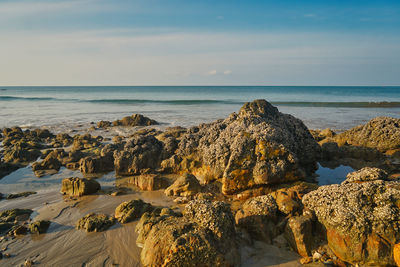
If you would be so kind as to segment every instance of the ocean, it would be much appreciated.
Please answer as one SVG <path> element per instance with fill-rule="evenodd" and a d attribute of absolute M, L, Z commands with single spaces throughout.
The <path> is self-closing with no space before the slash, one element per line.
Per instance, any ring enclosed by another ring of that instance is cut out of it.
<path fill-rule="evenodd" d="M 101 120 L 115 120 L 134 113 L 140 113 L 160 122 L 165 126 L 182 126 L 187 127 L 224 118 L 230 113 L 238 111 L 243 103 L 257 99 L 265 99 L 278 107 L 281 112 L 290 114 L 301 119 L 311 129 L 318 129 L 331 128 L 337 131 L 342 131 L 363 123 L 377 116 L 383 116 L 400 117 L 400 87 L 377 87 L 287 86 L 109 86 L 99 87 L 95 86 L 87 87 L 78 86 L 70 87 L 50 87 L 0 87 L 0 128 L 13 126 L 32 127 L 47 127 L 57 132 L 72 128 L 77 125 L 84 125 Z"/>

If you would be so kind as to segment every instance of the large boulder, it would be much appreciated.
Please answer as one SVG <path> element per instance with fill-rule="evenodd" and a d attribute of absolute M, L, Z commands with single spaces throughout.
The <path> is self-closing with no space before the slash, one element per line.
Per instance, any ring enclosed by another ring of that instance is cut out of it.
<path fill-rule="evenodd" d="M 228 205 L 222 202 L 215 202 L 196 200 L 191 202 L 186 206 L 182 217 L 161 211 L 159 216 L 149 216 L 149 213 L 145 213 L 142 217 L 137 227 L 139 234 L 138 241 L 144 242 L 139 244 L 143 249 L 141 253 L 141 261 L 144 266 L 238 266 L 240 263 L 240 255 L 236 244 L 234 222 L 232 214 Z"/>
<path fill-rule="evenodd" d="M 137 175 L 146 170 L 151 169 L 155 169 L 159 167 L 162 158 L 163 144 L 159 141 L 153 136 L 135 135 L 127 141 L 122 150 L 116 150 L 114 153 L 114 158 L 115 170 L 117 175 Z"/>
<path fill-rule="evenodd" d="M 304 196 L 302 200 L 304 206 L 314 212 L 319 221 L 326 229 L 326 238 L 329 246 L 338 258 L 346 262 L 353 264 L 374 265 L 378 266 L 395 265 L 393 250 L 400 241 L 400 211 L 399 207 L 400 199 L 400 182 L 387 180 L 384 172 L 372 168 L 349 174 L 348 179 L 341 184 L 322 186 Z"/>
<path fill-rule="evenodd" d="M 156 125 L 158 124 L 156 121 L 144 116 L 140 114 L 133 114 L 133 115 L 125 117 L 120 120 L 117 120 L 112 122 L 113 126 L 145 126 Z"/>
<path fill-rule="evenodd" d="M 355 146 L 359 146 L 377 149 L 382 152 L 386 152 L 386 151 L 400 148 L 400 119 L 396 118 L 386 117 L 378 117 L 371 120 L 366 124 L 357 126 L 349 130 L 335 136 L 334 139 L 339 145 L 347 144 Z"/>
<path fill-rule="evenodd" d="M 62 182 L 61 193 L 73 197 L 77 197 L 85 195 L 93 194 L 100 190 L 100 184 L 96 181 L 92 179 L 79 178 L 75 177 L 76 178 L 70 177 L 72 178 L 67 178 L 62 180 Z"/>
<path fill-rule="evenodd" d="M 197 179 L 194 175 L 188 173 L 184 173 L 182 176 L 175 180 L 175 182 L 165 190 L 165 194 L 168 196 L 192 196 L 200 192 L 202 187 Z"/>
<path fill-rule="evenodd" d="M 240 110 L 238 114 L 234 113 L 224 120 L 219 120 L 209 124 L 204 124 L 190 129 L 183 135 L 175 155 L 180 157 L 178 171 L 189 171 L 197 177 L 206 181 L 213 179 L 222 178 L 223 192 L 227 194 L 235 193 L 250 188 L 304 179 L 307 173 L 315 170 L 320 148 L 302 121 L 290 115 L 280 113 L 277 108 L 264 100 L 257 100 L 250 103 L 246 103 Z"/>

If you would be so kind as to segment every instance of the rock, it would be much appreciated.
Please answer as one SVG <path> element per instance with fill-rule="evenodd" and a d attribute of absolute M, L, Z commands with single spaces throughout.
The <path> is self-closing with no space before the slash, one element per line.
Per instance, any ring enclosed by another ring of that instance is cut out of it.
<path fill-rule="evenodd" d="M 36 162 L 32 164 L 32 169 L 35 173 L 38 172 L 39 175 L 41 173 L 37 171 L 45 170 L 53 170 L 57 172 L 58 172 L 61 167 L 61 163 L 58 159 L 57 156 L 57 152 L 50 152 L 43 161 L 39 162 Z"/>
<path fill-rule="evenodd" d="M 105 173 L 109 172 L 114 170 L 114 161 L 113 157 L 109 158 L 110 157 L 95 157 L 90 156 L 82 158 L 79 162 L 79 170 L 84 174 Z"/>
<path fill-rule="evenodd" d="M 0 212 L 0 222 L 14 222 L 17 218 L 19 216 L 23 215 L 27 215 L 29 219 L 29 216 L 33 211 L 29 209 L 12 209 L 10 210 L 6 210 L 2 212 Z"/>
<path fill-rule="evenodd" d="M 238 210 L 235 216 L 235 221 L 238 226 L 247 230 L 251 237 L 257 240 L 261 240 L 272 243 L 273 238 L 279 235 L 279 231 L 276 226 L 278 218 L 278 207 L 272 195 L 263 195 L 265 196 L 260 196 L 249 199 L 243 203 L 242 207 Z"/>
<path fill-rule="evenodd" d="M 228 205 L 222 202 L 200 201 L 196 200 L 190 202 L 185 208 L 183 217 L 179 217 L 175 215 L 160 213 L 160 216 L 153 216 L 149 213 L 145 213 L 142 217 L 136 229 L 139 233 L 138 240 L 142 241 L 141 263 L 145 266 L 238 266 L 240 263 L 240 254 L 237 248 L 235 237 L 234 221 L 232 214 Z"/>
<path fill-rule="evenodd" d="M 100 184 L 96 181 L 92 179 L 79 178 L 75 178 L 71 177 L 72 178 L 67 178 L 62 180 L 61 194 L 62 193 L 68 195 L 72 197 L 77 197 L 79 196 L 93 194 L 100 190 Z"/>
<path fill-rule="evenodd" d="M 97 123 L 97 127 L 100 128 L 107 128 L 112 126 L 112 123 L 109 121 L 100 121 Z"/>
<path fill-rule="evenodd" d="M 15 236 L 24 235 L 27 233 L 28 229 L 24 226 L 17 226 L 13 231 L 13 235 Z"/>
<path fill-rule="evenodd" d="M 30 224 L 29 227 L 30 232 L 34 234 L 40 234 L 45 233 L 48 229 L 50 225 L 50 221 L 42 220 L 40 220 Z"/>
<path fill-rule="evenodd" d="M 286 215 L 291 215 L 300 214 L 303 209 L 303 206 L 301 202 L 302 197 L 307 193 L 318 188 L 318 186 L 314 184 L 302 182 L 287 188 L 282 188 L 271 193 L 275 200 L 277 204 L 279 211 Z"/>
<path fill-rule="evenodd" d="M 168 180 L 161 176 L 157 174 L 140 174 L 142 175 L 130 177 L 128 181 L 129 184 L 132 184 L 138 187 L 142 190 L 146 191 L 150 191 L 162 189 L 167 187 L 168 185 Z"/>
<path fill-rule="evenodd" d="M 182 196 L 184 197 L 196 195 L 197 193 L 201 191 L 202 187 L 197 179 L 194 175 L 187 173 L 185 173 L 180 177 L 170 186 L 165 190 L 165 194 L 168 196 Z"/>
<path fill-rule="evenodd" d="M 307 257 L 304 257 L 300 259 L 300 263 L 304 265 L 307 264 L 309 264 L 313 262 L 313 259 L 311 257 L 305 256 Z"/>
<path fill-rule="evenodd" d="M 25 260 L 24 265 L 26 267 L 30 267 L 35 264 L 34 263 L 32 260 Z"/>
<path fill-rule="evenodd" d="M 290 245 L 299 255 L 303 257 L 307 257 L 311 255 L 311 250 L 313 247 L 313 234 L 312 220 L 308 217 L 300 215 L 302 216 L 294 216 L 289 218 L 285 231 L 285 236 L 288 241 Z"/>
<path fill-rule="evenodd" d="M 107 230 L 110 227 L 115 223 L 114 218 L 108 216 L 104 214 L 100 214 L 90 213 L 79 220 L 76 224 L 76 228 L 79 229 L 83 229 L 87 231 L 85 232 L 99 232 Z"/>
<path fill-rule="evenodd" d="M 32 148 L 28 146 L 25 147 L 21 145 L 16 145 L 9 148 L 7 147 L 4 152 L 3 157 L 4 162 L 8 163 L 21 164 L 26 164 L 35 160 L 39 158 L 41 154 L 40 150 L 35 148 Z"/>
<path fill-rule="evenodd" d="M 13 194 L 9 194 L 7 197 L 7 199 L 13 199 L 21 197 L 26 197 L 37 193 L 38 192 L 28 191 L 26 192 L 17 193 Z"/>
<path fill-rule="evenodd" d="M 95 148 L 97 149 L 102 147 L 101 142 L 100 142 L 102 138 L 100 137 L 94 137 L 89 134 L 84 134 L 86 135 L 80 135 L 74 136 L 74 139 L 71 150 L 74 151 L 83 150 L 88 149 Z"/>
<path fill-rule="evenodd" d="M 115 217 L 118 221 L 122 223 L 126 223 L 130 222 L 139 218 L 146 212 L 152 211 L 154 208 L 151 204 L 143 202 L 142 200 L 138 199 L 137 200 L 133 200 L 128 202 L 124 202 L 122 203 L 116 208 L 115 213 Z"/>
<path fill-rule="evenodd" d="M 144 126 L 157 125 L 158 123 L 154 120 L 148 118 L 140 114 L 133 114 L 133 115 L 122 118 L 121 120 L 117 120 L 112 122 L 113 126 Z"/>
<path fill-rule="evenodd" d="M 162 142 L 158 141 L 155 137 L 151 136 L 144 136 L 141 135 L 130 138 L 124 146 L 123 150 L 118 150 L 114 152 L 114 158 L 115 170 L 117 175 L 136 175 L 140 174 L 141 170 L 146 169 L 155 169 L 159 167 L 162 159 L 161 156 L 163 149 Z"/>
<path fill-rule="evenodd" d="M 393 118 L 387 117 L 378 117 L 371 120 L 366 124 L 357 126 L 334 137 L 334 140 L 340 145 L 345 144 L 349 144 L 355 146 L 359 146 L 371 148 L 375 148 L 381 152 L 384 152 L 388 150 L 395 149 L 400 147 L 400 119 Z"/>
<path fill-rule="evenodd" d="M 4 162 L 0 160 L 0 179 L 9 174 L 13 172 L 19 168 L 19 166 L 14 164 Z"/>
<path fill-rule="evenodd" d="M 400 181 L 395 181 L 371 180 L 370 172 L 362 169 L 360 172 L 351 174 L 350 178 L 356 177 L 363 182 L 349 182 L 341 184 L 322 186 L 315 190 L 305 195 L 302 200 L 305 207 L 313 211 L 317 217 L 319 222 L 326 228 L 326 238 L 329 246 L 338 258 L 343 261 L 353 264 L 378 265 L 382 266 L 387 265 L 394 265 L 393 253 L 394 245 L 400 243 L 400 211 L 399 207 L 400 199 Z M 360 177 L 364 172 L 367 177 Z M 380 172 L 374 170 L 375 174 Z M 375 179 L 380 176 L 374 176 Z"/>
<path fill-rule="evenodd" d="M 396 266 L 400 266 L 400 243 L 396 244 L 395 243 L 393 250 L 393 255 Z"/>
<path fill-rule="evenodd" d="M 361 170 L 350 173 L 346 176 L 346 180 L 342 182 L 342 184 L 351 183 L 359 183 L 378 180 L 386 180 L 388 177 L 387 173 L 383 170 L 378 168 L 374 168 L 366 167 L 362 169 Z"/>
<path fill-rule="evenodd" d="M 315 251 L 312 256 L 312 257 L 314 261 L 319 261 L 322 257 L 322 256 L 319 252 Z"/>
<path fill-rule="evenodd" d="M 62 146 L 66 147 L 71 145 L 73 142 L 73 138 L 67 134 L 65 133 L 60 133 L 58 134 L 57 134 L 55 139 L 62 144 Z"/>
<path fill-rule="evenodd" d="M 224 120 L 219 120 L 209 124 L 204 124 L 190 129 L 181 137 L 176 154 L 182 159 L 180 163 L 180 171 L 188 171 L 205 181 L 222 178 L 222 189 L 225 194 L 233 194 L 250 188 L 282 183 L 304 179 L 306 173 L 316 170 L 316 161 L 320 156 L 320 148 L 304 124 L 299 120 L 290 115 L 280 113 L 277 108 L 264 100 L 256 100 L 243 106 L 238 114 L 234 113 Z"/>

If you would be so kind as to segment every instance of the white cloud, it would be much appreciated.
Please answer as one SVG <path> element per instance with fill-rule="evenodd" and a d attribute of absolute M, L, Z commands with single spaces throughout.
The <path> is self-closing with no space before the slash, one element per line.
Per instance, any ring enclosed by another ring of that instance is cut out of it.
<path fill-rule="evenodd" d="M 364 36 L 309 33 L 266 34 L 187 32 L 179 32 L 168 29 L 118 29 L 102 31 L 83 31 L 59 33 L 39 32 L 9 32 L 0 29 L 1 40 L 0 45 L 0 85 L 123 85 L 226 84 L 345 84 L 377 84 L 400 83 L 400 38 L 369 38 Z"/>

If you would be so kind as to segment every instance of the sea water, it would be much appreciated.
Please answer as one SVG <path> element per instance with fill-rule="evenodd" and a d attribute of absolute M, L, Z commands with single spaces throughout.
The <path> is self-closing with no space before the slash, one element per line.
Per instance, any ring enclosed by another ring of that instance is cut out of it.
<path fill-rule="evenodd" d="M 231 113 L 239 110 L 243 103 L 257 99 L 265 99 L 278 107 L 281 112 L 290 114 L 301 119 L 310 129 L 319 129 L 330 128 L 341 131 L 363 123 L 377 116 L 383 116 L 400 117 L 400 87 L 336 87 L 326 86 L 322 87 L 272 86 L 123 86 L 87 87 L 59 87 L 0 87 L 0 128 L 13 126 L 38 127 L 46 126 L 60 131 L 78 124 L 85 124 L 102 120 L 115 120 L 134 113 L 140 113 L 158 121 L 167 126 L 192 126 L 204 122 L 209 122 L 225 117 Z"/>

